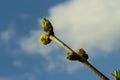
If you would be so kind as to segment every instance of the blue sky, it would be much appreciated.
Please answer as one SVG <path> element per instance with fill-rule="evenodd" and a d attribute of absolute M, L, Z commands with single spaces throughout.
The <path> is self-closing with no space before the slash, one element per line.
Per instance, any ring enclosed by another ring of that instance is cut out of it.
<path fill-rule="evenodd" d="M 67 52 L 64 49 L 54 42 L 46 46 L 43 45 L 37 42 L 40 35 L 43 31 L 41 30 L 40 19 L 46 16 L 53 24 L 56 36 L 57 36 L 75 50 L 80 48 L 84 48 L 90 57 L 89 59 L 90 63 L 91 63 L 108 77 L 112 78 L 111 73 L 115 70 L 120 68 L 119 60 L 120 58 L 120 47 L 119 42 L 120 38 L 119 33 L 120 35 L 120 11 L 119 6 L 120 0 L 105 0 L 107 1 L 101 0 L 60 0 L 23 0 L 0 0 L 0 80 L 62 80 L 79 80 L 77 79 L 84 80 L 102 80 L 98 77 L 82 64 L 77 62 L 72 62 L 68 61 L 65 57 Z"/>

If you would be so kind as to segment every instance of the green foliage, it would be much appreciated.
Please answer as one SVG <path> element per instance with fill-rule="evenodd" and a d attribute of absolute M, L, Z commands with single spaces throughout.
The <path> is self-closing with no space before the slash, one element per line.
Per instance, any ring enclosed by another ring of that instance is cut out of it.
<path fill-rule="evenodd" d="M 113 80 L 120 80 L 120 70 L 116 70 L 116 71 L 113 72 L 115 73 L 112 73 L 113 77 Z"/>

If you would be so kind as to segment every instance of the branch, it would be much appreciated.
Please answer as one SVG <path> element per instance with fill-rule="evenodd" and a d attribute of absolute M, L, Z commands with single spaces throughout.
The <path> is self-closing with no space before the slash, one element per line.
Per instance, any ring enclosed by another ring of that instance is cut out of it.
<path fill-rule="evenodd" d="M 52 40 L 59 44 L 60 45 L 65 49 L 67 50 L 69 54 L 67 56 L 69 60 L 78 60 L 78 61 L 83 63 L 85 65 L 92 71 L 96 74 L 103 80 L 111 80 L 108 78 L 94 67 L 94 66 L 87 61 L 88 57 L 88 56 L 84 50 L 82 49 L 81 49 L 77 52 L 74 51 L 63 42 L 54 35 L 53 27 L 49 20 L 48 20 L 45 18 L 44 17 L 41 21 L 43 30 L 44 30 L 45 34 L 42 34 L 40 37 L 39 41 L 43 44 L 45 45 L 49 44 Z"/>
<path fill-rule="evenodd" d="M 86 60 L 83 62 L 81 62 L 85 65 L 92 71 L 96 74 L 103 80 L 111 80 L 108 78 L 103 74 L 99 71 L 92 65 Z M 63 42 L 55 36 L 50 35 L 50 37 L 49 38 L 54 41 L 60 45 L 69 52 L 74 52 L 72 53 L 78 54 L 75 52 Z M 81 56 L 81 58 L 82 58 L 82 57 Z"/>

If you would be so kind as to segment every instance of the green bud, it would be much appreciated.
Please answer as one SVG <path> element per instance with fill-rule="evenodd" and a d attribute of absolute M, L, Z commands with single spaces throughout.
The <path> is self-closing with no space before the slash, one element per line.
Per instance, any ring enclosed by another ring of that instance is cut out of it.
<path fill-rule="evenodd" d="M 47 19 L 45 18 L 44 17 L 41 21 L 42 27 L 45 32 L 48 32 L 53 29 L 51 22 Z"/>
<path fill-rule="evenodd" d="M 82 47 L 80 50 L 79 48 L 76 52 L 79 56 L 87 60 L 88 58 L 88 56 Z"/>
<path fill-rule="evenodd" d="M 66 59 L 75 61 L 76 59 L 77 61 L 79 56 L 71 52 L 68 52 L 66 56 Z"/>
<path fill-rule="evenodd" d="M 49 38 L 50 37 L 46 34 L 42 34 L 38 40 L 38 42 L 39 42 L 45 45 L 49 44 L 51 41 Z"/>

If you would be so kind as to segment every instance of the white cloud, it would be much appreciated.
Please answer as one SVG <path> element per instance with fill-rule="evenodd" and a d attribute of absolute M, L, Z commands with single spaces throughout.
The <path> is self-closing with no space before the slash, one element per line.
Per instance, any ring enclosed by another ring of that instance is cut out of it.
<path fill-rule="evenodd" d="M 47 71 L 51 72 L 51 71 L 55 70 L 60 71 L 65 71 L 71 74 L 77 70 L 79 68 L 84 66 L 80 63 L 76 62 L 72 62 L 65 60 L 63 61 L 59 60 L 57 61 L 52 61 L 47 63 L 48 67 L 47 65 Z M 61 62 L 63 63 L 58 63 Z"/>
<path fill-rule="evenodd" d="M 13 63 L 14 66 L 18 67 L 22 67 L 24 64 L 23 65 L 22 61 L 18 60 L 15 60 Z"/>
<path fill-rule="evenodd" d="M 29 72 L 25 72 L 25 73 L 17 75 L 16 73 L 16 75 L 6 76 L 8 75 L 0 76 L 0 80 L 39 80 L 37 79 L 39 75 L 40 77 L 41 75 L 41 74 L 37 72 L 32 72 L 34 73 Z"/>
<path fill-rule="evenodd" d="M 33 17 L 31 16 L 30 15 L 25 13 L 21 13 L 20 15 L 19 13 L 19 18 L 23 20 L 27 20 L 28 19 Z"/>
<path fill-rule="evenodd" d="M 120 4 L 119 6 L 120 1 L 118 0 L 74 0 L 70 0 L 65 3 L 60 4 L 52 8 L 51 7 L 49 19 L 52 23 L 53 24 L 56 35 L 57 36 L 66 43 L 70 45 L 75 50 L 82 47 L 89 51 L 89 53 L 87 54 L 93 55 L 97 55 L 98 54 L 93 54 L 91 53 L 95 51 L 95 49 L 98 49 L 106 52 L 107 51 L 111 51 L 118 46 L 118 42 L 120 38 L 119 33 L 120 35 L 120 22 L 119 24 L 120 18 L 120 8 L 119 10 Z M 48 70 L 52 70 L 56 68 L 66 69 L 68 72 L 72 72 L 76 70 L 80 65 L 76 64 L 67 63 L 65 57 L 64 58 L 62 54 L 57 55 L 56 58 L 54 58 L 48 55 L 50 53 L 55 50 L 59 52 L 59 46 L 56 44 L 52 43 L 46 46 L 42 45 L 37 42 L 39 35 L 40 37 L 41 31 L 37 30 L 35 30 L 31 32 L 29 36 L 26 36 L 20 39 L 19 44 L 21 49 L 28 52 L 33 54 L 35 53 L 39 53 L 46 58 L 46 61 L 48 58 L 48 63 L 46 63 L 48 68 Z M 65 59 L 63 59 L 58 57 L 62 57 Z M 100 54 L 103 55 L 105 54 Z"/>
<path fill-rule="evenodd" d="M 5 42 L 8 43 L 10 39 L 14 36 L 15 36 L 15 31 L 13 29 L 9 29 L 0 33 L 0 37 L 4 43 Z"/>
<path fill-rule="evenodd" d="M 120 38 L 119 33 L 120 35 L 120 22 L 119 24 L 120 18 L 120 8 L 119 10 L 120 4 L 119 6 L 120 1 L 118 0 L 105 0 L 107 1 L 101 0 L 69 0 L 71 1 L 59 5 L 54 7 L 50 10 L 50 14 L 49 18 L 53 24 L 55 30 L 64 41 L 65 39 L 67 43 L 75 49 L 82 47 L 92 51 L 92 50 L 97 49 L 104 51 L 112 51 L 118 42 Z"/>

